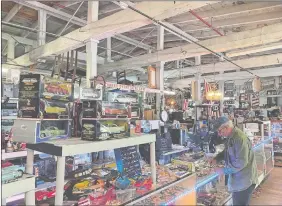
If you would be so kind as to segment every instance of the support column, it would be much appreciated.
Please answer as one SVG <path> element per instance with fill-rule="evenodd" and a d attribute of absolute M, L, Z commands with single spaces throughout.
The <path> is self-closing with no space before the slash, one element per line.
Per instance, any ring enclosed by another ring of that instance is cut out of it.
<path fill-rule="evenodd" d="M 65 167 L 65 157 L 59 156 L 57 158 L 57 164 L 56 181 L 56 192 L 55 201 L 55 205 L 63 205 L 64 191 L 64 185 Z"/>
<path fill-rule="evenodd" d="M 106 51 L 107 57 L 107 62 L 111 62 L 112 61 L 111 58 L 111 37 L 108 37 L 107 40 L 107 53 Z"/>
<path fill-rule="evenodd" d="M 197 101 L 195 101 L 195 105 L 201 105 L 202 103 L 202 99 L 203 97 L 201 95 L 201 75 L 202 74 L 198 73 L 196 74 L 195 75 L 195 90 L 196 90 L 195 92 L 197 97 L 198 97 Z M 199 109 L 198 107 L 196 112 L 197 116 L 195 118 L 195 122 L 196 124 L 196 120 L 199 119 L 200 115 L 201 111 L 200 113 L 200 107 Z"/>
<path fill-rule="evenodd" d="M 27 149 L 27 153 L 26 168 L 26 173 L 29 174 L 33 175 L 34 156 L 34 150 Z M 25 201 L 26 205 L 35 205 L 35 190 L 32 190 L 25 193 Z"/>
<path fill-rule="evenodd" d="M 222 97 L 220 101 L 220 114 L 222 117 L 223 111 L 224 104 L 223 106 L 224 98 L 224 82 L 225 81 L 221 80 L 219 82 L 219 90 L 222 94 Z"/>
<path fill-rule="evenodd" d="M 196 65 L 201 65 L 201 56 L 196 56 L 195 59 L 195 65 L 198 66 Z"/>
<path fill-rule="evenodd" d="M 89 79 L 95 77 L 93 76 L 97 76 L 97 49 L 98 41 L 94 39 L 90 39 L 86 44 L 86 56 L 87 58 L 86 63 L 87 61 L 86 70 L 86 83 L 87 87 L 90 87 L 90 83 Z M 88 1 L 88 15 L 87 22 L 88 24 L 92 22 L 94 22 L 98 20 L 98 10 L 99 2 L 97 1 Z"/>
<path fill-rule="evenodd" d="M 163 61 L 157 63 L 156 74 L 156 82 L 157 88 L 163 91 L 164 87 L 164 66 L 165 62 Z M 160 51 L 164 49 L 164 27 L 159 25 L 158 25 L 158 29 L 157 44 L 157 50 Z M 161 109 L 164 109 L 164 103 L 161 104 L 161 99 L 162 91 L 161 94 L 157 94 L 156 103 L 156 108 L 157 118 L 159 118 L 160 112 Z M 162 104 L 162 108 L 161 107 Z"/>
<path fill-rule="evenodd" d="M 7 62 L 12 60 L 15 59 L 15 40 L 11 38 L 10 37 L 8 41 L 7 45 L 8 43 L 7 50 Z M 7 79 L 12 79 L 12 77 L 10 76 L 12 76 L 11 72 L 12 74 L 12 70 L 10 69 L 8 69 L 7 74 Z"/>
<path fill-rule="evenodd" d="M 155 157 L 156 159 L 155 154 L 155 142 L 151 142 L 153 143 L 150 143 L 150 161 L 151 171 L 151 175 L 153 182 L 153 186 L 155 187 L 157 182 L 156 181 L 156 161 Z"/>
<path fill-rule="evenodd" d="M 38 37 L 38 46 L 41 46 L 45 44 L 46 42 L 46 18 L 47 14 L 45 10 L 40 9 L 38 12 L 38 30 L 39 28 Z"/>

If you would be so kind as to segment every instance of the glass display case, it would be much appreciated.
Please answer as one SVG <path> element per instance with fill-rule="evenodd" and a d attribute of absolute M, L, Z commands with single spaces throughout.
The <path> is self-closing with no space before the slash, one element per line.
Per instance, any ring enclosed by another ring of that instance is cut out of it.
<path fill-rule="evenodd" d="M 196 205 L 196 193 L 195 189 L 196 185 L 196 176 L 194 173 L 193 175 L 187 176 L 181 179 L 160 188 L 153 190 L 144 196 L 132 201 L 128 202 L 127 205 Z"/>
<path fill-rule="evenodd" d="M 271 136 L 273 139 L 274 158 L 274 162 L 275 166 L 282 166 L 282 120 L 274 120 L 276 121 L 271 121 Z"/>

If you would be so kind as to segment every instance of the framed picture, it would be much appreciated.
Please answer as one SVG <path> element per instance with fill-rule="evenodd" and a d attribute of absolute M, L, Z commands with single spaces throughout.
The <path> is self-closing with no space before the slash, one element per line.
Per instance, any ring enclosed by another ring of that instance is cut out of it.
<path fill-rule="evenodd" d="M 156 81 L 156 68 L 155 68 L 151 66 L 149 66 L 148 69 L 148 87 L 153 89 L 157 88 Z"/>

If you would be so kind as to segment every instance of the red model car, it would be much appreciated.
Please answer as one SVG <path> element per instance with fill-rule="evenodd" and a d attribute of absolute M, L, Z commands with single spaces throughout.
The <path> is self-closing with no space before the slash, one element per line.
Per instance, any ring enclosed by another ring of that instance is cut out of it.
<path fill-rule="evenodd" d="M 124 115 L 128 113 L 127 110 L 114 108 L 105 108 L 105 114 L 116 115 Z"/>
<path fill-rule="evenodd" d="M 153 183 L 151 178 L 147 178 L 147 179 L 137 181 L 134 185 L 135 188 L 136 186 L 136 191 L 137 193 L 142 195 L 149 191 L 152 187 L 152 185 Z"/>
<path fill-rule="evenodd" d="M 54 94 L 66 95 L 68 94 L 68 90 L 62 88 L 58 85 L 50 85 L 50 84 L 46 86 L 45 89 L 46 91 Z"/>
<path fill-rule="evenodd" d="M 35 193 L 35 197 L 37 201 L 40 201 L 49 199 L 55 197 L 56 189 L 56 187 L 49 187 L 51 188 L 47 188 L 46 190 L 40 190 L 36 192 Z"/>
<path fill-rule="evenodd" d="M 1 168 L 3 168 L 8 167 L 13 165 L 11 162 L 7 161 L 6 162 L 2 162 L 1 164 Z"/>
<path fill-rule="evenodd" d="M 78 206 L 87 205 L 106 205 L 107 202 L 116 199 L 115 191 L 113 187 L 109 189 L 108 189 L 105 194 L 97 197 L 95 197 L 91 194 L 90 194 L 84 199 L 80 199 L 78 202 Z"/>

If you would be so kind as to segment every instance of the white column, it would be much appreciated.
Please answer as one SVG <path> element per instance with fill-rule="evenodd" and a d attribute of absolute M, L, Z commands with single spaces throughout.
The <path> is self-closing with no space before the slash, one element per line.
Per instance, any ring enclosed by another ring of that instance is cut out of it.
<path fill-rule="evenodd" d="M 34 150 L 27 149 L 27 153 L 26 168 L 26 173 L 29 174 L 33 174 L 34 157 Z M 35 205 L 35 190 L 32 190 L 25 193 L 25 201 L 26 205 Z"/>
<path fill-rule="evenodd" d="M 30 50 L 31 52 L 32 46 L 28 45 L 25 45 L 25 53 L 29 52 Z"/>
<path fill-rule="evenodd" d="M 157 88 L 161 90 L 161 92 L 164 88 L 164 66 L 165 62 L 162 61 L 157 63 L 156 74 L 156 82 Z M 164 49 L 164 27 L 159 25 L 158 24 L 158 28 L 157 45 L 157 50 L 160 51 Z M 163 109 L 164 109 L 164 104 L 162 104 L 162 108 L 160 107 L 161 105 L 161 94 L 157 94 L 156 103 L 157 114 L 157 118 L 159 118 L 160 110 Z"/>
<path fill-rule="evenodd" d="M 107 57 L 107 62 L 111 62 L 111 37 L 108 37 L 107 40 L 107 53 L 106 51 Z"/>
<path fill-rule="evenodd" d="M 46 16 L 47 14 L 45 10 L 40 9 L 39 11 L 38 9 L 38 30 L 39 28 L 38 37 L 38 45 L 41 46 L 45 44 L 46 42 L 46 24 L 47 24 L 46 20 Z"/>
<path fill-rule="evenodd" d="M 156 179 L 156 161 L 155 157 L 156 159 L 155 152 L 155 142 L 151 142 L 153 143 L 150 143 L 150 158 L 151 174 L 153 182 L 153 186 L 156 186 L 156 182 L 157 184 Z"/>
<path fill-rule="evenodd" d="M 220 101 L 220 114 L 222 115 L 223 114 L 223 110 L 224 106 L 223 104 L 224 98 L 223 100 L 224 96 L 224 81 L 222 80 L 220 81 L 219 82 L 219 90 L 222 94 L 222 99 Z"/>
<path fill-rule="evenodd" d="M 11 38 L 10 37 L 8 41 L 7 52 L 7 62 L 12 60 L 15 59 L 15 40 Z M 7 79 L 12 79 L 11 76 L 11 71 L 12 73 L 11 69 L 8 69 L 7 74 Z"/>
<path fill-rule="evenodd" d="M 13 60 L 15 57 L 15 40 L 11 38 L 9 38 L 8 42 L 7 51 L 7 55 L 8 61 Z"/>
<path fill-rule="evenodd" d="M 55 201 L 55 205 L 63 205 L 64 189 L 64 185 L 65 167 L 65 157 L 58 156 L 57 159 L 57 165 L 56 182 L 56 192 Z"/>
<path fill-rule="evenodd" d="M 196 82 L 195 81 L 195 86 L 196 92 L 195 90 L 196 95 L 198 98 L 198 100 L 194 103 L 197 105 L 201 105 L 202 103 L 202 99 L 203 97 L 201 95 L 201 75 L 202 74 L 199 73 L 195 74 L 195 78 Z M 199 108 L 197 108 L 197 112 L 196 110 L 197 116 L 195 118 L 195 122 L 196 124 L 196 120 L 199 119 L 201 112 L 200 113 L 201 109 Z"/>
<path fill-rule="evenodd" d="M 196 56 L 195 59 L 195 64 L 196 66 L 201 64 L 201 56 Z"/>
<path fill-rule="evenodd" d="M 86 55 L 87 59 L 86 72 L 86 83 L 87 87 L 90 87 L 90 83 L 89 79 L 95 77 L 93 76 L 97 76 L 97 49 L 98 41 L 94 39 L 90 39 L 86 44 Z M 88 16 L 87 21 L 88 25 L 90 23 L 98 20 L 98 10 L 99 2 L 97 1 L 88 1 Z"/>

